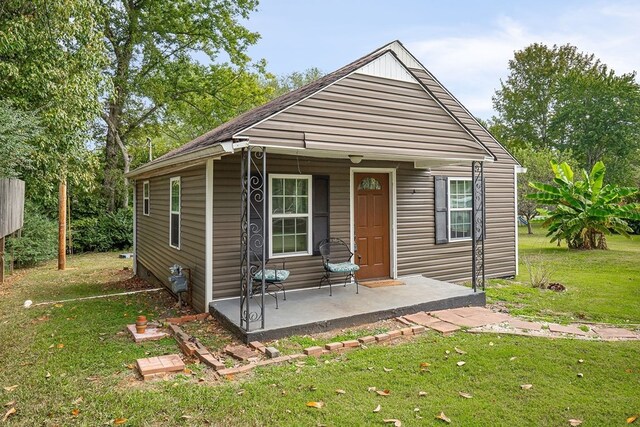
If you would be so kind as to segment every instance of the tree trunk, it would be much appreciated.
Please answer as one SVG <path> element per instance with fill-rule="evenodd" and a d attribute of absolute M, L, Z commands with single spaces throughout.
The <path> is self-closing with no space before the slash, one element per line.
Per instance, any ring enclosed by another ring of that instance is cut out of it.
<path fill-rule="evenodd" d="M 107 123 L 107 131 L 105 149 L 105 159 L 104 170 L 103 189 L 106 201 L 106 208 L 108 212 L 113 212 L 116 208 L 118 176 L 120 171 L 118 159 L 119 148 L 116 140 L 117 136 L 117 125 L 111 125 L 118 122 L 117 106 L 110 102 L 105 120 Z"/>
<path fill-rule="evenodd" d="M 527 218 L 527 226 L 528 234 L 530 235 L 534 234 L 532 230 L 531 219 L 529 218 Z"/>
<path fill-rule="evenodd" d="M 59 184 L 59 216 L 58 220 L 59 224 L 58 255 L 58 270 L 65 270 L 66 266 L 66 203 L 67 199 L 66 195 L 67 191 L 66 186 L 66 176 L 63 175 Z"/>

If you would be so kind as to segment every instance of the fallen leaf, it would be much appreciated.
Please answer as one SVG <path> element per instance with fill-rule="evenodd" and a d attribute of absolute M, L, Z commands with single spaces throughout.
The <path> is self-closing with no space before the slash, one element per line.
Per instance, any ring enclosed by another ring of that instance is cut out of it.
<path fill-rule="evenodd" d="M 127 418 L 116 418 L 113 422 L 114 425 L 121 425 L 126 423 L 127 422 Z"/>
<path fill-rule="evenodd" d="M 79 404 L 84 400 L 82 399 L 84 398 L 80 397 L 78 398 L 72 402 L 74 405 L 78 405 Z"/>
<path fill-rule="evenodd" d="M 427 396 L 427 392 L 423 391 L 419 391 L 418 395 L 421 397 L 423 397 Z"/>
<path fill-rule="evenodd" d="M 4 404 L 3 406 L 6 407 L 14 406 L 17 403 L 15 402 L 17 401 L 13 400 L 11 401 L 10 401 Z"/>
<path fill-rule="evenodd" d="M 416 407 L 414 408 L 414 412 L 419 412 L 420 410 L 420 408 Z"/>
<path fill-rule="evenodd" d="M 184 419 L 189 420 L 193 418 L 192 416 L 188 415 L 182 415 L 181 418 Z"/>
<path fill-rule="evenodd" d="M 462 361 L 460 361 L 456 363 L 458 367 L 459 366 L 462 366 L 466 364 L 466 362 Z"/>
<path fill-rule="evenodd" d="M 324 402 L 320 401 L 317 402 L 313 401 L 309 401 L 311 402 L 307 402 L 306 405 L 308 407 L 313 407 L 319 409 L 325 406 Z"/>
<path fill-rule="evenodd" d="M 346 391 L 341 389 L 337 389 L 334 391 L 338 394 L 345 394 L 346 392 Z"/>
<path fill-rule="evenodd" d="M 532 388 L 534 386 L 531 384 L 523 384 L 519 387 L 524 390 L 528 390 Z"/>
<path fill-rule="evenodd" d="M 241 390 L 238 390 L 236 394 L 239 395 L 243 395 L 245 392 L 245 390 L 243 389 L 239 389 Z"/>
<path fill-rule="evenodd" d="M 450 417 L 449 419 L 447 416 L 443 413 L 445 412 L 440 412 L 435 418 L 443 421 L 447 423 L 451 423 Z"/>
<path fill-rule="evenodd" d="M 188 368 L 184 368 L 184 374 L 188 375 L 192 375 L 193 373 L 193 371 L 192 370 Z"/>
<path fill-rule="evenodd" d="M 64 344 L 63 343 L 59 343 L 56 347 L 59 349 L 60 349 L 64 348 Z"/>
<path fill-rule="evenodd" d="M 131 370 L 135 369 L 134 368 L 134 364 L 128 364 L 126 367 Z"/>
<path fill-rule="evenodd" d="M 449 350 L 445 350 L 445 354 L 448 354 L 446 355 L 450 354 L 450 351 Z"/>
<path fill-rule="evenodd" d="M 377 407 L 372 411 L 375 413 L 380 412 L 381 408 L 381 405 L 377 405 Z"/>
<path fill-rule="evenodd" d="M 420 364 L 420 368 L 427 368 L 431 366 L 431 364 L 427 362 L 423 362 L 421 363 Z"/>
<path fill-rule="evenodd" d="M 459 395 L 464 398 L 469 399 L 473 398 L 472 397 L 472 395 L 468 393 L 463 392 L 459 392 Z"/>
<path fill-rule="evenodd" d="M 584 377 L 584 374 L 582 372 L 578 372 L 578 378 L 580 378 Z"/>
<path fill-rule="evenodd" d="M 17 388 L 18 386 L 19 385 L 15 385 L 11 386 L 3 387 L 5 391 L 10 392 L 11 392 Z"/>
<path fill-rule="evenodd" d="M 386 389 L 388 390 L 376 390 L 376 392 L 378 395 L 385 396 L 389 396 L 390 394 L 390 390 Z"/>
<path fill-rule="evenodd" d="M 375 387 L 368 387 L 367 390 L 368 392 L 375 391 L 378 389 Z"/>
<path fill-rule="evenodd" d="M 89 376 L 91 377 L 87 377 L 86 380 L 90 382 L 94 382 L 99 380 L 99 377 L 95 376 Z"/>
<path fill-rule="evenodd" d="M 63 304 L 61 304 L 57 303 L 59 304 L 54 304 L 54 307 L 59 308 L 63 307 Z"/>
<path fill-rule="evenodd" d="M 394 427 L 401 427 L 402 425 L 401 421 L 397 419 L 383 419 L 384 423 L 393 423 L 394 425 Z"/>
<path fill-rule="evenodd" d="M 233 381 L 234 379 L 234 375 L 232 374 L 228 374 L 224 376 L 226 377 L 225 378 L 230 381 Z"/>
<path fill-rule="evenodd" d="M 390 372 L 394 370 L 389 368 L 383 367 L 384 372 Z"/>
<path fill-rule="evenodd" d="M 578 426 L 582 424 L 582 420 L 576 419 L 568 419 L 570 426 L 574 427 Z"/>
<path fill-rule="evenodd" d="M 55 347 L 55 346 L 56 345 L 52 344 L 47 348 L 51 349 Z"/>
<path fill-rule="evenodd" d="M 633 423 L 637 420 L 640 415 L 640 414 L 637 414 L 630 417 L 626 419 L 627 424 L 629 424 Z"/>
<path fill-rule="evenodd" d="M 79 416 L 80 410 L 76 408 L 71 411 L 71 414 L 75 417 Z"/>
<path fill-rule="evenodd" d="M 466 354 L 466 351 L 464 351 L 456 347 L 454 347 L 455 352 L 462 355 Z"/>
<path fill-rule="evenodd" d="M 489 346 L 494 346 L 494 343 L 493 342 L 489 342 Z"/>
<path fill-rule="evenodd" d="M 11 407 L 5 414 L 2 419 L 3 424 L 9 417 L 17 412 L 15 407 Z"/>
<path fill-rule="evenodd" d="M 517 358 L 514 356 L 512 357 L 508 360 L 513 361 Z"/>
<path fill-rule="evenodd" d="M 51 376 L 50 372 L 47 372 L 45 376 L 46 379 L 49 379 Z"/>

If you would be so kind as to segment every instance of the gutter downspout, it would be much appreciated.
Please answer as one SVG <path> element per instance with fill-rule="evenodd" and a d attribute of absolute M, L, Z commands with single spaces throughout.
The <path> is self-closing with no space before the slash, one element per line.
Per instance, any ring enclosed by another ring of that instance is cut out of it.
<path fill-rule="evenodd" d="M 212 300 L 213 286 L 213 184 L 214 160 L 210 157 L 206 162 L 205 187 L 206 191 L 205 206 L 205 291 L 205 296 L 204 300 L 205 304 L 205 312 L 209 312 L 209 305 Z"/>

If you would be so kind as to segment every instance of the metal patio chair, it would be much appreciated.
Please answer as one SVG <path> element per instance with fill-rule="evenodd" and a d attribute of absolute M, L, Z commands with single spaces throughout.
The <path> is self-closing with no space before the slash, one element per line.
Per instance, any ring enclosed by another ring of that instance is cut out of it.
<path fill-rule="evenodd" d="M 285 269 L 285 264 L 286 260 L 282 260 L 282 268 L 274 267 L 269 267 L 269 261 L 266 263 L 264 272 L 265 278 L 265 292 L 275 298 L 276 304 L 276 309 L 279 309 L 277 292 L 280 291 L 283 293 L 283 298 L 286 302 L 285 282 L 291 273 Z M 262 267 L 258 264 L 254 264 L 252 268 L 256 270 L 252 275 L 252 283 L 251 296 L 257 294 L 261 294 L 262 288 Z"/>
<path fill-rule="evenodd" d="M 359 265 L 353 262 L 354 253 L 350 250 L 348 246 L 343 240 L 336 238 L 322 240 L 319 245 L 319 250 L 323 260 L 323 266 L 325 271 L 320 281 L 319 288 L 321 288 L 323 284 L 327 283 L 330 288 L 330 296 L 332 296 L 332 287 L 331 274 L 345 274 L 344 287 L 352 278 L 356 285 L 356 293 L 359 294 L 359 284 L 355 274 L 360 269 Z M 362 259 L 358 254 L 358 262 Z"/>

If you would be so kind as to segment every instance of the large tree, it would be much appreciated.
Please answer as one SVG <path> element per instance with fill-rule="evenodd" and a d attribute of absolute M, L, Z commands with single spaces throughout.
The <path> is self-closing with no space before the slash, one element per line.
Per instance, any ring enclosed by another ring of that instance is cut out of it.
<path fill-rule="evenodd" d="M 103 114 L 106 135 L 105 148 L 104 187 L 108 210 L 113 210 L 120 204 L 128 204 L 127 182 L 120 177 L 131 167 L 129 150 L 132 146 L 145 144 L 147 137 L 169 136 L 180 143 L 231 118 L 266 99 L 269 91 L 260 84 L 260 75 L 264 73 L 264 62 L 252 63 L 246 52 L 248 47 L 258 40 L 258 34 L 250 31 L 241 24 L 257 6 L 257 0 L 102 0 L 101 22 L 106 39 L 110 62 L 106 72 L 113 84 L 113 91 L 106 101 Z"/>
<path fill-rule="evenodd" d="M 36 115 L 32 113 L 19 110 L 12 107 L 11 102 L 0 100 L 0 178 L 7 177 L 20 177 L 26 170 L 30 169 L 30 157 L 33 153 L 33 148 L 30 144 L 30 141 L 40 136 L 41 129 Z"/>

